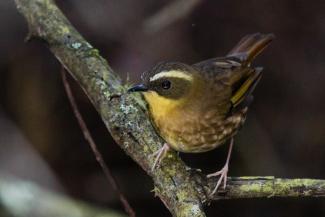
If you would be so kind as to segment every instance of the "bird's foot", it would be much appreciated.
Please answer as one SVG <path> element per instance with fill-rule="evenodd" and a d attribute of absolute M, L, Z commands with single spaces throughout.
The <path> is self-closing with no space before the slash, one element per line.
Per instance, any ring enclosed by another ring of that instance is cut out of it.
<path fill-rule="evenodd" d="M 157 151 L 152 154 L 153 157 L 156 157 L 153 165 L 151 169 L 153 172 L 157 165 L 159 165 L 161 161 L 164 157 L 167 152 L 170 148 L 168 144 L 166 143 L 165 143 L 162 148 L 161 148 Z"/>
<path fill-rule="evenodd" d="M 227 180 L 228 168 L 228 164 L 226 164 L 221 170 L 211 174 L 208 174 L 207 177 L 208 178 L 216 176 L 220 176 L 216 185 L 216 186 L 212 192 L 211 195 L 215 194 L 223 181 L 223 186 L 224 190 L 226 188 Z"/>

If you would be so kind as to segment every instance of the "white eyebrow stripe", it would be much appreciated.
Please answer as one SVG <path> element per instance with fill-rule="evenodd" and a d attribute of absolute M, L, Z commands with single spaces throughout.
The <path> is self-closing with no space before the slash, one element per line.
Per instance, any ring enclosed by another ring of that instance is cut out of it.
<path fill-rule="evenodd" d="M 154 81 L 159 79 L 163 77 L 167 77 L 180 78 L 190 81 L 193 79 L 192 76 L 188 75 L 188 74 L 181 71 L 175 70 L 171 70 L 173 71 L 163 71 L 154 75 L 154 76 L 150 78 L 150 81 Z"/>

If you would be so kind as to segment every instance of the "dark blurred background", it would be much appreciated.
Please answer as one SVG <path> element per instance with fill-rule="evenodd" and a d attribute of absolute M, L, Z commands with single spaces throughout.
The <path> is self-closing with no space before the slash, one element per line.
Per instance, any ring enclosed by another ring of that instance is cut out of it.
<path fill-rule="evenodd" d="M 57 3 L 72 23 L 89 42 L 100 50 L 101 54 L 124 80 L 129 74 L 131 83 L 139 81 L 141 73 L 160 61 L 170 60 L 193 63 L 212 57 L 225 55 L 244 35 L 255 32 L 274 33 L 277 39 L 255 60 L 255 65 L 264 67 L 264 76 L 255 91 L 255 100 L 251 107 L 246 124 L 235 139 L 235 147 L 230 166 L 230 176 L 268 175 L 291 178 L 314 178 L 325 179 L 325 36 L 325 0 L 299 0 L 276 1 L 270 0 L 202 0 L 195 4 L 180 17 L 164 25 L 155 20 L 162 9 L 173 2 L 168 0 L 98 0 L 94 1 L 68 0 L 56 0 Z M 47 188 L 102 207 L 123 211 L 118 199 L 107 182 L 77 124 L 65 94 L 60 77 L 60 65 L 44 44 L 38 41 L 23 43 L 27 32 L 26 22 L 16 9 L 13 0 L 0 0 L 0 170 L 28 180 Z M 113 141 L 90 102 L 73 80 L 69 78 L 76 98 L 92 134 L 120 186 L 139 216 L 144 217 L 154 216 L 158 217 L 171 215 L 151 191 L 153 187 L 151 180 Z M 208 216 L 247 216 L 280 217 L 325 216 L 325 199 L 247 199 L 214 202 L 207 209 Z M 226 157 L 227 145 L 205 154 L 181 154 L 188 165 L 199 168 L 208 173 L 221 169 Z M 166 17 L 173 18 L 175 11 Z"/>

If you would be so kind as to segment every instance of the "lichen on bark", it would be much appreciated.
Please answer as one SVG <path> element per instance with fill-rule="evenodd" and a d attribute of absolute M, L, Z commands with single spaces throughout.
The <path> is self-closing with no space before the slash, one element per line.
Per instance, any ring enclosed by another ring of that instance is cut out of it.
<path fill-rule="evenodd" d="M 100 56 L 99 51 L 91 46 L 76 30 L 57 7 L 52 0 L 15 0 L 18 9 L 26 18 L 29 28 L 29 37 L 37 37 L 46 43 L 55 56 L 77 81 L 91 100 L 109 131 L 119 146 L 147 172 L 152 178 L 155 186 L 154 191 L 174 216 L 189 217 L 204 217 L 203 204 L 208 204 L 210 200 L 261 197 L 294 197 L 311 196 L 324 197 L 325 187 L 325 180 L 297 179 L 276 179 L 272 177 L 247 177 L 229 178 L 226 190 L 221 189 L 214 195 L 210 195 L 216 184 L 216 178 L 208 179 L 202 174 L 187 167 L 174 152 L 169 152 L 158 168 L 152 172 L 151 168 L 155 160 L 151 155 L 161 147 L 164 142 L 155 131 L 148 118 L 145 103 L 139 94 L 126 94 L 126 85 L 122 84 L 121 80 L 108 65 L 107 61 Z"/>

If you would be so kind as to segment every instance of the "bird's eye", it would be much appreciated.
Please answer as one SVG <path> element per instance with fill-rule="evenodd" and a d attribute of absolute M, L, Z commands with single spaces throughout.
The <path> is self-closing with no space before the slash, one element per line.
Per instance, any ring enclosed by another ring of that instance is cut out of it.
<path fill-rule="evenodd" d="M 161 84 L 162 88 L 166 90 L 170 89 L 171 85 L 171 82 L 168 80 L 164 80 Z"/>

